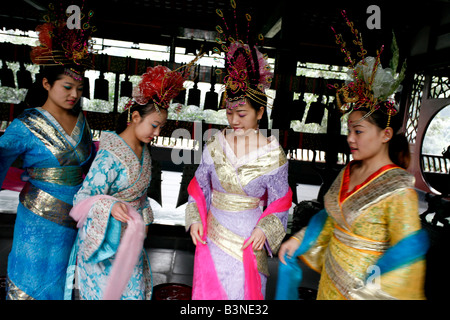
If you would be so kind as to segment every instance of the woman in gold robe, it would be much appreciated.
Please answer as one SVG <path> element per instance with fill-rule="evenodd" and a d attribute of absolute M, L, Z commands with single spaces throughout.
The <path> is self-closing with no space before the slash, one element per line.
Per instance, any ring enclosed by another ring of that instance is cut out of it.
<path fill-rule="evenodd" d="M 377 278 L 376 263 L 386 250 L 408 236 L 420 230 L 421 226 L 418 217 L 418 203 L 417 194 L 413 187 L 413 177 L 408 173 L 394 164 L 383 166 L 361 184 L 352 190 L 349 189 L 349 178 L 351 170 L 358 164 L 353 161 L 339 175 L 325 196 L 325 206 L 329 215 L 322 230 L 314 246 L 300 257 L 306 264 L 321 275 L 317 299 L 337 300 L 346 299 L 425 299 L 423 293 L 425 262 L 421 260 L 386 273 Z M 302 229 L 289 241 L 298 244 L 303 238 L 306 229 Z M 367 280 L 374 280 L 374 285 L 379 284 L 379 290 L 371 290 L 369 286 L 365 286 Z M 283 247 L 280 251 L 280 260 L 285 252 Z"/>
<path fill-rule="evenodd" d="M 399 131 L 402 123 L 393 101 L 386 98 L 397 89 L 399 82 L 392 74 L 392 70 L 384 71 L 379 63 L 379 55 L 375 58 L 362 55 L 363 59 L 349 73 L 354 76 L 353 81 L 339 89 L 338 96 L 342 95 L 345 103 L 355 103 L 348 118 L 348 135 L 347 139 L 353 159 L 340 173 L 324 197 L 324 204 L 327 215 L 321 212 L 323 227 L 318 227 L 316 235 L 312 236 L 307 230 L 317 226 L 315 219 L 282 245 L 279 252 L 280 260 L 283 264 L 280 270 L 292 262 L 290 256 L 299 257 L 309 266 L 321 274 L 317 299 L 424 299 L 425 264 L 423 257 L 427 250 L 428 240 L 426 233 L 421 228 L 418 209 L 418 196 L 414 188 L 414 177 L 405 170 L 409 163 L 409 147 L 405 137 Z M 285 289 L 287 280 L 282 280 L 278 287 L 280 292 Z M 279 297 L 288 297 L 281 292 Z"/>
<path fill-rule="evenodd" d="M 312 247 L 300 257 L 307 265 L 321 274 L 317 299 L 424 299 L 424 286 L 425 264 L 423 258 L 382 274 L 376 266 L 378 261 L 387 250 L 409 236 L 421 231 L 418 207 L 418 197 L 414 187 L 414 177 L 405 170 L 389 159 L 387 143 L 383 144 L 384 138 L 392 141 L 393 137 L 381 138 L 378 143 L 379 150 L 368 143 L 367 136 L 377 133 L 382 137 L 387 133 L 370 122 L 369 117 L 355 126 L 350 125 L 348 141 L 355 160 L 349 163 L 340 173 L 326 194 L 324 200 L 328 216 L 321 231 Z M 307 228 L 303 228 L 282 246 L 279 253 L 281 262 L 285 262 L 284 254 L 292 255 L 302 241 Z M 364 112 L 356 111 L 349 116 L 350 121 L 360 119 Z M 383 154 L 385 161 L 369 163 L 369 155 L 378 159 Z"/>

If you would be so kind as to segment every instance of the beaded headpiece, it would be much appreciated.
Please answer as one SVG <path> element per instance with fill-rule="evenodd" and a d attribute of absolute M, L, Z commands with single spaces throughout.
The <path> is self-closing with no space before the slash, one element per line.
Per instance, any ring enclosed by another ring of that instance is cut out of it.
<path fill-rule="evenodd" d="M 216 47 L 212 50 L 216 53 L 225 52 L 225 65 L 227 74 L 224 78 L 226 107 L 233 110 L 237 105 L 245 103 L 245 98 L 260 102 L 262 105 L 265 101 L 261 98 L 265 96 L 265 90 L 270 88 L 273 77 L 267 55 L 263 55 L 257 48 L 257 42 L 253 46 L 249 41 L 249 29 L 251 20 L 251 16 L 247 13 L 245 16 L 247 23 L 247 30 L 245 43 L 240 36 L 238 31 L 236 17 L 236 4 L 234 0 L 231 0 L 235 22 L 235 36 L 231 36 L 231 31 L 227 23 L 221 10 L 217 8 L 216 12 L 220 18 L 222 18 L 224 28 L 219 25 L 215 27 L 218 34 L 216 41 L 220 48 Z M 264 38 L 261 33 L 258 38 L 261 42 Z M 216 72 L 220 73 L 219 68 Z"/>
<path fill-rule="evenodd" d="M 65 73 L 77 80 L 82 80 L 81 70 L 89 69 L 93 69 L 92 52 L 93 54 L 91 35 L 97 28 L 90 25 L 90 21 L 94 13 L 91 11 L 86 15 L 80 12 L 80 24 L 79 28 L 69 28 L 67 24 L 68 15 L 65 11 L 67 8 L 61 3 L 57 9 L 53 4 L 49 4 L 49 13 L 43 17 L 46 22 L 36 27 L 39 37 L 39 42 L 37 46 L 33 47 L 30 55 L 32 62 L 38 65 L 49 66 L 55 66 L 60 65 L 65 67 Z"/>
<path fill-rule="evenodd" d="M 154 67 L 148 67 L 146 72 L 142 75 L 139 83 L 133 90 L 132 98 L 125 107 L 125 110 L 128 110 L 128 123 L 131 121 L 130 116 L 130 110 L 134 102 L 140 105 L 145 105 L 149 103 L 153 103 L 157 111 L 160 112 L 160 108 L 168 110 L 171 100 L 178 96 L 181 91 L 185 89 L 183 85 L 185 80 L 190 76 L 192 67 L 203 54 L 204 53 L 199 53 L 191 62 L 172 71 L 168 67 L 159 65 Z"/>
<path fill-rule="evenodd" d="M 357 63 L 352 59 L 350 51 L 348 50 L 341 34 L 337 34 L 333 27 L 336 39 L 336 43 L 340 45 L 341 49 L 345 56 L 345 61 L 349 63 L 348 74 L 352 80 L 346 82 L 342 87 L 334 86 L 337 90 L 336 95 L 337 104 L 342 112 L 347 112 L 351 110 L 363 110 L 368 112 L 356 122 L 364 120 L 377 110 L 380 110 L 388 115 L 388 120 L 386 128 L 390 126 L 390 118 L 398 113 L 397 107 L 393 95 L 401 89 L 400 83 L 403 80 L 406 69 L 406 62 L 403 63 L 400 73 L 396 75 L 396 71 L 398 66 L 399 52 L 395 37 L 393 35 L 392 48 L 393 56 L 390 63 L 390 68 L 383 69 L 380 62 L 380 57 L 384 49 L 383 45 L 375 57 L 366 57 L 367 51 L 364 49 L 361 37 L 351 21 L 347 17 L 346 13 L 343 9 L 342 14 L 355 39 L 353 43 L 361 48 L 357 55 L 362 59 Z"/>

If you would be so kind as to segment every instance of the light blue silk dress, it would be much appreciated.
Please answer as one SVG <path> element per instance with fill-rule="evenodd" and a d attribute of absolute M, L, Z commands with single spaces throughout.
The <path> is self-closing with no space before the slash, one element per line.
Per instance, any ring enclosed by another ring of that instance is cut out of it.
<path fill-rule="evenodd" d="M 116 199 L 102 199 L 95 201 L 89 210 L 86 221 L 80 229 L 74 246 L 68 274 L 68 281 L 75 279 L 74 288 L 79 290 L 79 300 L 97 300 L 102 299 L 106 285 L 126 224 L 118 221 L 111 214 L 112 206 L 118 201 L 127 202 L 135 208 L 142 217 L 146 226 L 153 221 L 153 215 L 147 195 L 151 177 L 151 161 L 149 149 L 145 146 L 139 158 L 118 134 L 111 132 L 103 131 L 100 141 L 99 150 L 85 179 L 81 188 L 74 198 L 74 205 L 90 197 L 101 195 L 109 195 Z M 151 298 L 152 286 L 151 271 L 146 253 L 143 249 L 126 288 L 121 298 L 123 300 L 145 300 Z M 69 291 L 65 298 L 70 300 L 71 296 Z"/>

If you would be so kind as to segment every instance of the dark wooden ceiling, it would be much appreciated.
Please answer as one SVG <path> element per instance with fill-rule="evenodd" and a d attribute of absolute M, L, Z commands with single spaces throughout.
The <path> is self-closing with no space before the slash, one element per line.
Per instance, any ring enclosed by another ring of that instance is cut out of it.
<path fill-rule="evenodd" d="M 365 45 L 371 56 L 383 44 L 389 46 L 392 38 L 392 30 L 396 33 L 402 54 L 407 56 L 418 40 L 417 35 L 426 27 L 430 26 L 439 33 L 450 32 L 439 28 L 442 21 L 450 22 L 446 17 L 450 16 L 450 0 L 429 0 L 425 1 L 383 0 L 336 1 L 324 0 L 236 0 L 239 19 L 249 12 L 252 16 L 252 30 L 266 34 L 281 17 L 284 28 L 272 38 L 266 38 L 265 46 L 276 49 L 267 50 L 273 54 L 275 50 L 289 50 L 294 51 L 300 61 L 318 62 L 334 64 L 343 64 L 342 57 L 335 43 L 331 25 L 339 32 L 346 33 L 346 42 L 351 43 L 352 39 L 340 13 L 344 8 L 348 15 L 362 33 Z M 174 36 L 176 46 L 184 46 L 187 40 L 182 38 L 186 30 L 193 29 L 213 31 L 220 20 L 214 11 L 220 7 L 228 16 L 228 21 L 233 21 L 230 0 L 119 0 L 101 1 L 85 0 L 84 5 L 95 12 L 94 23 L 97 27 L 96 37 L 136 42 L 171 45 Z M 45 11 L 38 8 L 47 8 L 50 1 L 40 0 L 17 0 L 2 4 L 0 10 L 0 27 L 28 30 L 33 29 L 41 22 Z M 366 26 L 366 22 L 370 15 L 366 9 L 374 3 L 381 8 L 381 30 L 369 30 Z M 74 2 L 80 4 L 84 1 Z"/>

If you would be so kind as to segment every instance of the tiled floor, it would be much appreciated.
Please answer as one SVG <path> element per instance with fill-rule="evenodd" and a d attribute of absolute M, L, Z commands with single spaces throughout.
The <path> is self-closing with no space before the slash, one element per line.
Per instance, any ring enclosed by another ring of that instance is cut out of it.
<path fill-rule="evenodd" d="M 147 251 L 151 266 L 154 286 L 166 283 L 179 283 L 191 286 L 192 284 L 194 256 L 192 252 L 188 251 L 154 248 L 148 248 Z M 271 275 L 268 280 L 266 290 L 266 299 L 270 300 L 274 299 L 275 295 L 278 266 L 278 258 L 269 258 L 269 271 Z M 304 265 L 302 265 L 304 282 L 303 280 L 302 286 L 308 288 L 317 289 L 319 275 Z"/>
<path fill-rule="evenodd" d="M 194 257 L 192 252 L 179 250 L 155 248 L 148 248 L 147 252 L 151 266 L 153 278 L 153 284 L 154 286 L 165 283 L 182 283 L 190 286 L 192 285 L 193 265 Z"/>

